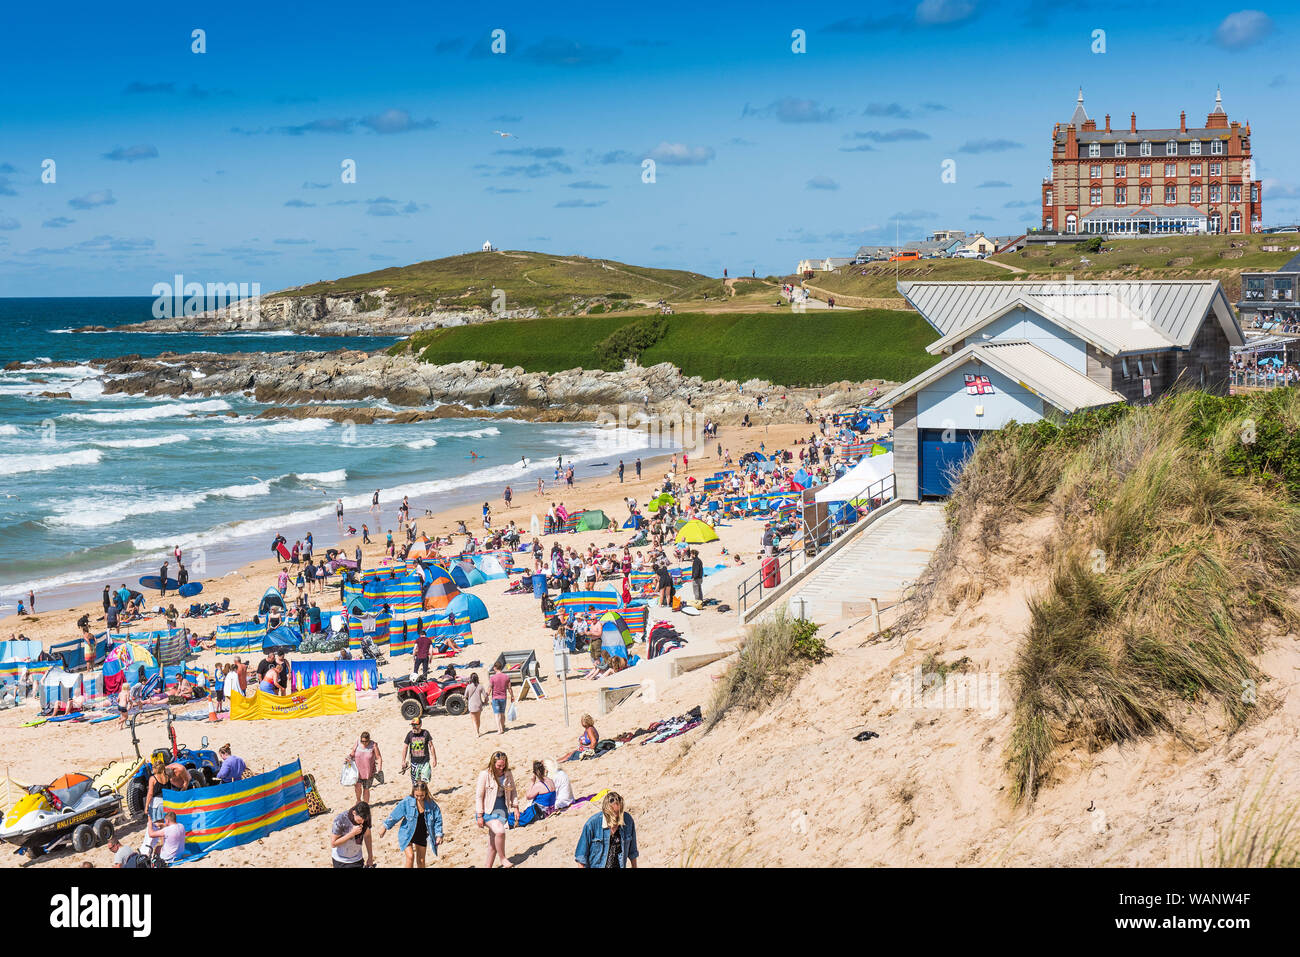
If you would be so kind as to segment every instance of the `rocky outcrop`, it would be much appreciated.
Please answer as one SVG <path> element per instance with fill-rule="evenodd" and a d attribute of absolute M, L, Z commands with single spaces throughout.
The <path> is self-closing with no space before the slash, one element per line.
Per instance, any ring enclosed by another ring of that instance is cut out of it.
<path fill-rule="evenodd" d="M 177 315 L 119 327 L 113 331 L 136 332 L 183 332 L 212 334 L 242 331 L 286 331 L 304 335 L 329 336 L 403 336 L 426 330 L 510 318 L 529 318 L 538 316 L 536 308 L 494 311 L 485 308 L 437 309 L 424 314 L 412 312 L 404 301 L 389 296 L 387 289 L 377 289 L 363 294 L 341 296 L 280 294 L 247 298 L 221 308 L 189 315 Z M 89 326 L 73 330 L 77 332 L 105 331 L 103 327 Z"/>
<path fill-rule="evenodd" d="M 273 406 L 263 416 L 306 417 L 376 421 L 417 421 L 422 418 L 503 417 L 548 421 L 626 420 L 647 412 L 663 416 L 698 414 L 723 423 L 739 421 L 746 414 L 760 421 L 802 420 L 805 409 L 828 411 L 854 407 L 869 400 L 885 383 L 840 383 L 815 389 L 786 389 L 758 379 L 742 383 L 685 376 L 668 362 L 646 368 L 632 366 L 615 372 L 577 368 L 555 373 L 540 373 L 471 361 L 434 366 L 405 355 L 343 351 L 310 353 L 168 354 L 146 358 L 130 356 L 94 363 L 106 372 L 105 392 L 162 396 L 197 396 L 242 393 Z M 320 406 L 322 400 L 353 402 L 381 401 L 410 411 L 370 407 Z M 764 399 L 761 417 L 756 400 Z"/>

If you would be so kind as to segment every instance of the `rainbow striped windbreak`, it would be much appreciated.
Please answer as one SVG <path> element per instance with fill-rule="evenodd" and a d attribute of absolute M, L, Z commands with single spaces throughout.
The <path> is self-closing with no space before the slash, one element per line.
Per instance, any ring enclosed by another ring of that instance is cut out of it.
<path fill-rule="evenodd" d="M 273 832 L 308 821 L 306 796 L 300 761 L 296 760 L 274 770 L 235 782 L 184 791 L 163 788 L 164 808 L 177 814 L 177 819 L 186 829 L 185 851 L 177 864 L 197 860 L 214 851 L 236 847 L 261 839 Z"/>

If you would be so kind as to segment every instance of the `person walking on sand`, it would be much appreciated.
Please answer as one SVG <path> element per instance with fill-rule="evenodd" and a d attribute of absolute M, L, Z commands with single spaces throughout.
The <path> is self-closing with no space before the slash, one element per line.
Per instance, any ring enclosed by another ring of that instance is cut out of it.
<path fill-rule="evenodd" d="M 343 530 L 344 524 L 343 520 L 344 510 L 341 498 L 336 500 L 336 519 L 340 532 Z"/>
<path fill-rule="evenodd" d="M 624 482 L 624 477 L 625 467 L 624 462 L 620 459 L 617 472 L 620 484 Z"/>
<path fill-rule="evenodd" d="M 414 784 L 410 795 L 403 798 L 394 808 L 380 827 L 378 835 L 382 839 L 389 829 L 399 822 L 398 833 L 398 843 L 405 856 L 405 868 L 426 868 L 426 852 L 432 838 L 434 856 L 443 840 L 442 816 L 439 806 L 431 799 L 427 784 L 422 781 Z"/>
<path fill-rule="evenodd" d="M 481 715 L 484 705 L 488 699 L 488 692 L 485 686 L 481 684 L 477 672 L 470 674 L 465 693 L 469 714 L 472 719 L 477 737 L 481 736 L 480 724 L 481 720 Z"/>
<path fill-rule="evenodd" d="M 332 824 L 330 842 L 332 866 L 336 868 L 359 868 L 373 866 L 374 862 L 371 829 L 371 808 L 367 803 L 361 802 L 335 817 Z"/>
<path fill-rule="evenodd" d="M 370 791 L 375 781 L 376 776 L 382 773 L 382 756 L 377 743 L 372 740 L 368 731 L 363 731 L 347 758 L 357 767 L 358 779 L 354 784 L 356 801 L 370 803 Z"/>
<path fill-rule="evenodd" d="M 160 598 L 166 596 L 168 577 L 168 563 L 165 559 L 160 567 L 159 578 L 160 576 Z"/>
<path fill-rule="evenodd" d="M 691 579 L 695 601 L 703 601 L 702 586 L 704 574 L 702 561 L 699 556 L 698 550 L 693 549 L 691 552 L 692 563 L 691 564 Z"/>
<path fill-rule="evenodd" d="M 403 762 L 401 770 L 405 772 L 409 768 L 413 784 L 422 781 L 429 782 L 432 770 L 437 764 L 437 759 L 431 736 L 428 731 L 423 729 L 421 718 L 416 716 L 410 723 L 411 730 L 404 739 Z"/>
<path fill-rule="evenodd" d="M 503 491 L 503 498 L 505 506 L 507 510 L 511 507 L 512 493 L 511 487 L 508 484 Z"/>
<path fill-rule="evenodd" d="M 642 471 L 642 464 L 640 458 L 638 457 L 635 462 L 635 467 L 636 477 L 639 481 L 641 479 Z"/>
<path fill-rule="evenodd" d="M 491 869 L 499 856 L 502 868 L 514 866 L 506 857 L 505 844 L 510 809 L 518 816 L 518 798 L 514 781 L 506 754 L 498 750 L 491 757 L 485 770 L 479 773 L 475 790 L 475 818 L 477 827 L 488 829 L 488 844 L 486 866 Z"/>
<path fill-rule="evenodd" d="M 496 718 L 499 733 L 506 733 L 506 721 L 507 697 L 510 704 L 514 704 L 514 695 L 510 677 L 503 669 L 499 669 L 494 666 L 489 677 L 489 683 L 491 694 L 491 705 L 493 713 Z"/>
<path fill-rule="evenodd" d="M 36 598 L 33 590 L 29 590 L 28 599 L 29 612 L 32 616 L 36 614 Z"/>
<path fill-rule="evenodd" d="M 620 794 L 614 791 L 608 791 L 603 799 L 600 812 L 591 816 L 585 823 L 575 851 L 575 859 L 579 866 L 586 868 L 625 869 L 636 869 L 639 853 L 637 845 L 635 825 L 632 817 L 624 812 L 624 803 Z"/>

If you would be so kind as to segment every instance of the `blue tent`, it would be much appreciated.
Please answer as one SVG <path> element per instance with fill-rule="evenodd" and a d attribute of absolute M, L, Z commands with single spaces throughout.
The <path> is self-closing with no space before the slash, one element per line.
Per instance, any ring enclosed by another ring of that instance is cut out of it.
<path fill-rule="evenodd" d="M 839 524 L 849 523 L 855 521 L 858 515 L 857 511 L 849 502 L 836 502 L 830 504 L 829 511 L 833 522 Z"/>
<path fill-rule="evenodd" d="M 282 612 L 288 610 L 282 594 L 276 587 L 269 587 L 264 594 L 258 608 L 258 616 L 265 616 L 271 607 L 279 607 Z"/>
<path fill-rule="evenodd" d="M 815 481 L 802 467 L 792 477 L 793 481 L 806 488 L 812 486 Z"/>
<path fill-rule="evenodd" d="M 450 602 L 446 607 L 446 611 L 455 614 L 458 621 L 464 621 L 467 617 L 470 622 L 474 622 L 487 619 L 489 615 L 483 601 L 477 597 L 461 590 Z"/>
<path fill-rule="evenodd" d="M 268 651 L 273 648 L 282 648 L 297 649 L 302 639 L 301 634 L 295 626 L 282 625 L 267 632 L 263 641 L 263 651 Z"/>
<path fill-rule="evenodd" d="M 474 567 L 467 568 L 459 562 L 451 563 L 450 573 L 453 580 L 460 588 L 467 588 L 484 583 L 487 579 L 481 571 Z"/>
<path fill-rule="evenodd" d="M 625 529 L 632 529 L 639 528 L 642 520 L 642 516 L 630 516 L 628 520 L 625 521 L 622 527 Z"/>

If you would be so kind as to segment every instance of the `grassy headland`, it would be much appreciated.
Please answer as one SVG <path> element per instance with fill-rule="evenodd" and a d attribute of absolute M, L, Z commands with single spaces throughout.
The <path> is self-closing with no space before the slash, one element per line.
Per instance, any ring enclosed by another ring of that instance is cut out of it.
<path fill-rule="evenodd" d="M 923 350 L 936 337 L 930 326 L 916 313 L 888 310 L 783 312 L 774 314 L 732 313 L 680 313 L 669 316 L 608 315 L 507 320 L 453 327 L 421 333 L 393 348 L 396 353 L 410 348 L 431 364 L 473 360 L 521 367 L 530 372 L 554 372 L 575 368 L 622 369 L 624 359 L 635 355 L 643 366 L 669 361 L 687 375 L 744 381 L 754 377 L 789 386 L 822 384 L 844 380 L 884 379 L 904 382 L 938 361 Z"/>

